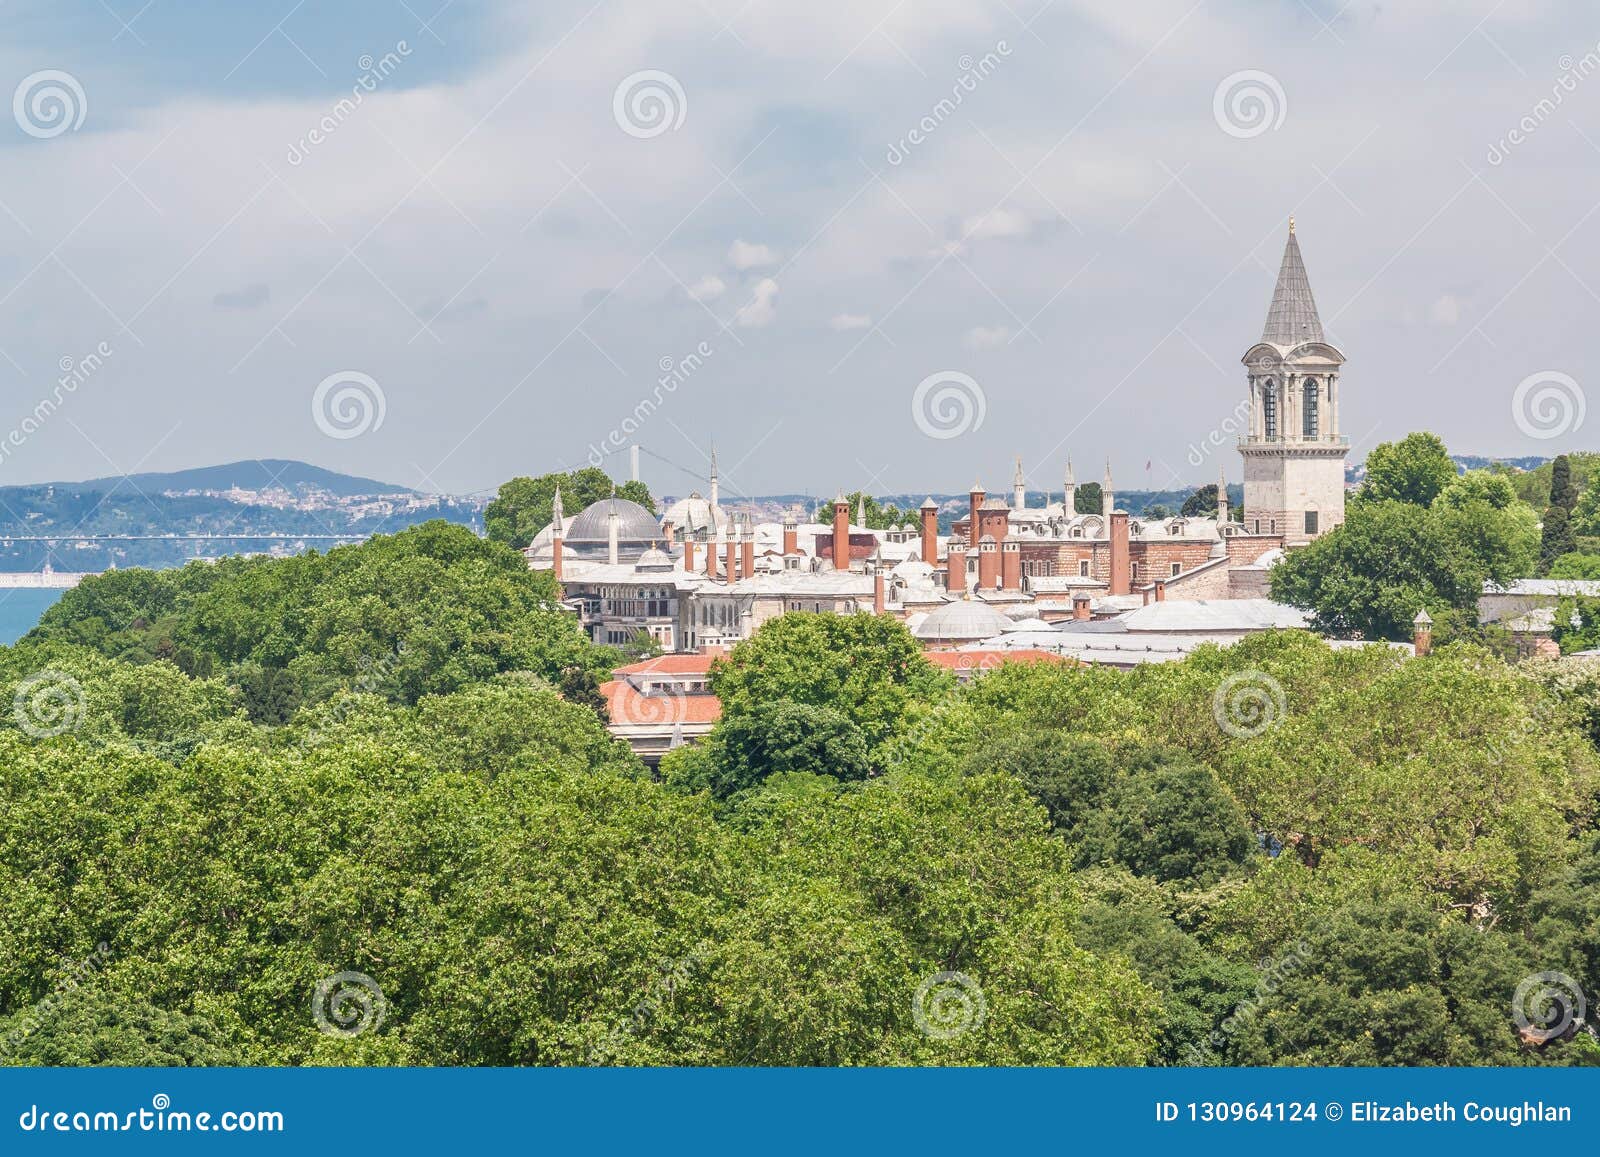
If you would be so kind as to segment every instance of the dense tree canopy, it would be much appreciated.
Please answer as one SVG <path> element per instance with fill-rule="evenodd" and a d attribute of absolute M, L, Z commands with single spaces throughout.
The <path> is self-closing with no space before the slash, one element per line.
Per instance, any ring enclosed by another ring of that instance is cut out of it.
<path fill-rule="evenodd" d="M 903 626 L 882 616 L 789 614 L 770 621 L 712 668 L 724 715 L 706 741 L 671 752 L 653 775 L 588 705 L 613 653 L 592 646 L 549 603 L 550 586 L 506 547 L 428 526 L 329 554 L 104 576 L 70 593 L 30 639 L 0 654 L 0 910 L 0 1064 L 1564 1064 L 1600 1062 L 1594 1035 L 1571 1019 L 1542 1034 L 1514 1004 L 1544 974 L 1600 991 L 1600 661 L 1544 659 L 1517 665 L 1460 641 L 1415 659 L 1387 646 L 1334 649 L 1306 632 L 1269 632 L 1134 670 L 1008 662 L 961 686 L 929 664 Z M 1358 591 L 1354 573 L 1391 573 L 1395 593 L 1348 605 L 1406 632 L 1422 588 L 1447 612 L 1492 549 L 1536 550 L 1530 512 L 1499 477 L 1466 475 L 1422 505 L 1396 498 L 1354 500 L 1353 530 L 1307 547 L 1335 591 Z M 1415 570 L 1405 544 L 1448 549 L 1435 570 Z"/>
<path fill-rule="evenodd" d="M 1366 474 L 1360 494 L 1362 498 L 1372 501 L 1398 501 L 1426 507 L 1457 477 L 1457 469 L 1441 439 L 1430 433 L 1411 433 L 1398 442 L 1378 444 L 1366 458 Z"/>

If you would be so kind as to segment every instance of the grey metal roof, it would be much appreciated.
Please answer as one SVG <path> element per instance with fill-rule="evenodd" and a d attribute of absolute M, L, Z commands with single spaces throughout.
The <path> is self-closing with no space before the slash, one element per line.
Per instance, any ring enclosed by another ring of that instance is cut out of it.
<path fill-rule="evenodd" d="M 614 509 L 618 516 L 618 536 L 620 541 L 650 542 L 661 538 L 661 529 L 654 515 L 637 503 L 621 498 L 606 498 L 591 504 L 568 523 L 566 538 L 568 542 L 609 542 L 609 514 Z"/>
<path fill-rule="evenodd" d="M 981 602 L 963 599 L 945 605 L 928 614 L 913 630 L 914 637 L 929 641 L 967 641 L 992 637 L 1005 633 L 1012 622 L 999 611 Z"/>
<path fill-rule="evenodd" d="M 1292 222 L 1263 334 L 1262 341 L 1282 347 L 1293 347 L 1306 342 L 1325 342 L 1325 337 Z"/>

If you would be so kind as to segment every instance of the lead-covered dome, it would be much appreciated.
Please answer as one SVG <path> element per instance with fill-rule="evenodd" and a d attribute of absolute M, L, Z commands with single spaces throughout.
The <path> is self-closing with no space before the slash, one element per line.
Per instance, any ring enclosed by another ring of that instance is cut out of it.
<path fill-rule="evenodd" d="M 968 642 L 991 638 L 1006 632 L 1012 625 L 1011 620 L 998 610 L 984 603 L 968 599 L 962 599 L 945 605 L 928 614 L 913 630 L 914 637 L 926 642 Z"/>
<path fill-rule="evenodd" d="M 609 516 L 614 510 L 618 517 L 618 540 L 649 543 L 659 538 L 661 533 L 654 515 L 638 503 L 618 498 L 606 498 L 591 504 L 572 519 L 567 528 L 566 543 L 608 543 L 610 536 Z"/>

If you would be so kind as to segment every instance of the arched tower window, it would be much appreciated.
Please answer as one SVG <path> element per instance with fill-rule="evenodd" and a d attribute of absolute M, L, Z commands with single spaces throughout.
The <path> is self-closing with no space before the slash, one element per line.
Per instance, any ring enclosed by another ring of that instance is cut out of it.
<path fill-rule="evenodd" d="M 1303 439 L 1314 440 L 1318 437 L 1319 419 L 1319 404 L 1320 392 L 1318 382 L 1313 378 L 1308 378 L 1304 384 L 1303 399 Z"/>
<path fill-rule="evenodd" d="M 1263 385 L 1262 406 L 1264 435 L 1267 440 L 1275 440 L 1278 436 L 1278 410 L 1277 383 L 1269 378 Z"/>

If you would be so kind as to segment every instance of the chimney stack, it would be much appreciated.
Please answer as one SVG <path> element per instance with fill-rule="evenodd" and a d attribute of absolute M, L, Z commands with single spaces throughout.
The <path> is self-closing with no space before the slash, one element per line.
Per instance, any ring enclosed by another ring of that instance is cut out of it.
<path fill-rule="evenodd" d="M 874 585 L 873 590 L 874 614 L 882 616 L 885 612 L 885 581 L 882 568 L 874 568 Z"/>
<path fill-rule="evenodd" d="M 1018 540 L 1008 538 L 1002 545 L 1001 572 L 1003 590 L 1015 592 L 1021 592 L 1021 571 L 1020 544 Z"/>
<path fill-rule="evenodd" d="M 969 517 L 966 537 L 970 545 L 978 543 L 980 538 L 979 510 L 987 494 L 979 482 L 975 481 L 972 486 L 969 493 Z"/>
<path fill-rule="evenodd" d="M 953 536 L 949 541 L 947 551 L 947 571 L 946 588 L 951 594 L 964 595 L 967 588 L 966 540 Z"/>
<path fill-rule="evenodd" d="M 1130 593 L 1131 583 L 1128 513 L 1124 511 L 1112 511 L 1108 513 L 1109 523 L 1109 595 L 1125 595 Z"/>
<path fill-rule="evenodd" d="M 1433 621 L 1424 608 L 1418 612 L 1413 621 L 1414 631 L 1413 641 L 1416 655 L 1420 657 L 1427 656 L 1431 651 L 1431 630 Z"/>
<path fill-rule="evenodd" d="M 923 561 L 931 566 L 937 565 L 937 528 L 938 506 L 929 495 L 920 508 L 921 556 Z"/>
<path fill-rule="evenodd" d="M 754 573 L 755 546 L 753 521 L 748 515 L 746 519 L 744 539 L 742 549 L 741 570 L 744 577 L 751 577 Z"/>
<path fill-rule="evenodd" d="M 1091 617 L 1091 598 L 1088 593 L 1080 591 L 1074 594 L 1072 602 L 1073 612 L 1073 621 L 1088 621 Z"/>
<path fill-rule="evenodd" d="M 836 497 L 833 503 L 832 546 L 834 568 L 838 570 L 848 570 L 850 565 L 849 552 L 849 503 L 842 491 Z"/>
<path fill-rule="evenodd" d="M 695 555 L 695 539 L 692 533 L 687 533 L 684 540 L 684 558 L 683 565 L 686 572 L 691 573 L 695 571 L 696 560 Z"/>
<path fill-rule="evenodd" d="M 669 554 L 675 548 L 675 524 L 671 518 L 664 520 L 663 529 L 667 550 Z"/>
<path fill-rule="evenodd" d="M 719 578 L 721 569 L 719 557 L 726 532 L 724 528 L 717 528 L 714 538 L 708 541 L 707 548 L 707 577 L 714 580 Z"/>
<path fill-rule="evenodd" d="M 1165 601 L 1166 597 L 1166 580 L 1159 580 L 1154 583 L 1155 593 L 1155 601 L 1159 603 Z"/>
<path fill-rule="evenodd" d="M 785 557 L 798 554 L 797 521 L 792 511 L 785 519 L 783 526 L 783 540 L 782 553 Z"/>
<path fill-rule="evenodd" d="M 725 547 L 726 559 L 725 565 L 727 580 L 730 584 L 737 581 L 741 577 L 739 573 L 739 540 L 741 536 L 736 522 L 727 538 Z"/>
<path fill-rule="evenodd" d="M 1000 585 L 1000 562 L 997 544 L 992 536 L 986 534 L 979 543 L 978 586 L 980 590 L 991 590 L 998 589 Z"/>

